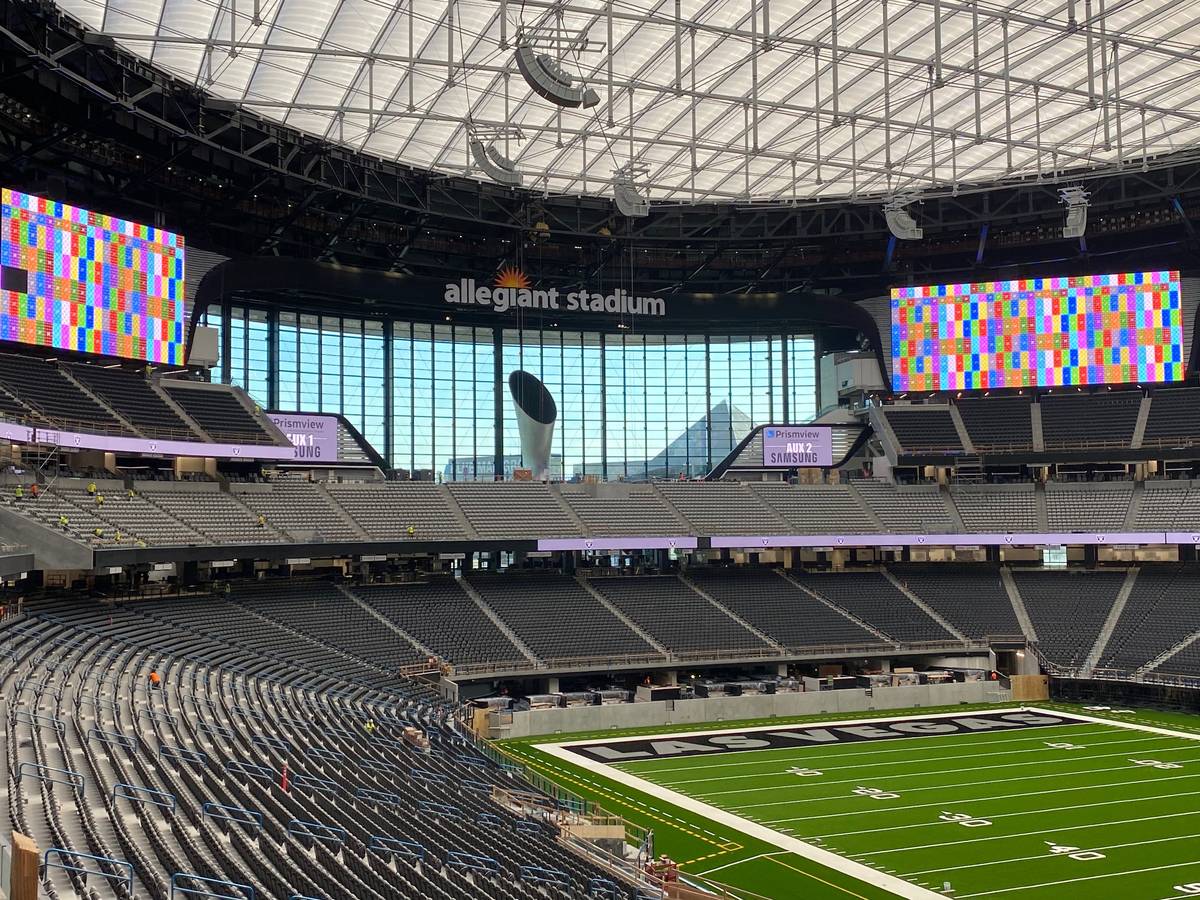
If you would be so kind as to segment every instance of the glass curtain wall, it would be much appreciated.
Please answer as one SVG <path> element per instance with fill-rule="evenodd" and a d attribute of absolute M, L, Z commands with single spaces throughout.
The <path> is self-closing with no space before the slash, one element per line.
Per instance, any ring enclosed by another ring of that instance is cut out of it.
<path fill-rule="evenodd" d="M 488 480 L 522 466 L 519 435 L 506 379 L 521 368 L 542 379 L 559 406 L 551 459 L 554 476 L 569 479 L 585 475 L 631 480 L 705 474 L 758 425 L 774 422 L 807 422 L 816 412 L 816 373 L 814 339 L 808 334 L 710 335 L 605 334 L 556 329 L 513 329 L 375 320 L 264 310 L 234 305 L 208 310 L 205 323 L 222 331 L 222 355 L 212 378 L 244 387 L 264 408 L 341 413 L 396 467 L 420 477 L 449 480 Z"/>

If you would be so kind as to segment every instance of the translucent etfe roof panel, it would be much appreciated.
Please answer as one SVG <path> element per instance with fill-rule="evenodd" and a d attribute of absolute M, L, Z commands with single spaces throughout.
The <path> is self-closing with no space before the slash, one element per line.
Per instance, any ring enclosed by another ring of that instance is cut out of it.
<path fill-rule="evenodd" d="M 470 137 L 478 137 L 515 163 L 526 187 L 558 194 L 609 194 L 616 169 L 637 165 L 639 187 L 655 200 L 671 202 L 872 198 L 890 194 L 949 192 L 961 186 L 1155 164 L 1155 158 L 1196 148 L 1200 138 L 1200 0 L 539 0 L 58 0 L 64 11 L 176 76 L 271 119 L 367 153 L 422 168 L 487 179 L 470 154 Z M 517 41 L 530 42 L 600 97 L 591 109 L 558 107 L 532 91 L 514 63 Z"/>

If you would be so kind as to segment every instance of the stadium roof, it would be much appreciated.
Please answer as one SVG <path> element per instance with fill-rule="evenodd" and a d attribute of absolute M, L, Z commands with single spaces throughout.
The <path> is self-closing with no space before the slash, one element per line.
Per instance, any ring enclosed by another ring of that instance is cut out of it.
<path fill-rule="evenodd" d="M 892 193 L 945 194 L 967 185 L 1103 170 L 1197 147 L 1200 140 L 1200 3 L 1195 0 L 705 0 L 260 0 L 58 0 L 69 14 L 195 86 L 334 143 L 420 168 L 485 177 L 472 162 L 467 136 L 476 133 L 517 163 L 527 188 L 565 194 L 610 194 L 614 170 L 633 162 L 649 168 L 641 183 L 653 198 L 670 202 L 874 198 Z M 593 109 L 563 109 L 533 93 L 513 62 L 517 35 L 529 36 L 601 97 Z"/>

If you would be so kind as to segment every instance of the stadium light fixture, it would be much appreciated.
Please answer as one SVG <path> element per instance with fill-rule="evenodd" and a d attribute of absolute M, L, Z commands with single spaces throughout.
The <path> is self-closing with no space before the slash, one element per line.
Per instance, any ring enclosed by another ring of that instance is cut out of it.
<path fill-rule="evenodd" d="M 917 225 L 915 220 L 906 208 L 914 199 L 898 195 L 894 195 L 884 202 L 883 209 L 885 217 L 889 230 L 894 237 L 900 240 L 919 240 L 923 238 L 923 229 Z"/>
<path fill-rule="evenodd" d="M 1064 238 L 1083 238 L 1086 228 L 1090 193 L 1080 186 L 1073 186 L 1059 189 L 1060 202 L 1067 205 L 1066 219 L 1062 232 Z"/>
<path fill-rule="evenodd" d="M 592 108 L 600 103 L 599 95 L 592 89 L 575 83 L 575 79 L 562 68 L 550 54 L 538 53 L 531 42 L 518 43 L 515 53 L 515 61 L 519 70 L 531 89 L 541 97 L 559 106 L 573 108 Z"/>

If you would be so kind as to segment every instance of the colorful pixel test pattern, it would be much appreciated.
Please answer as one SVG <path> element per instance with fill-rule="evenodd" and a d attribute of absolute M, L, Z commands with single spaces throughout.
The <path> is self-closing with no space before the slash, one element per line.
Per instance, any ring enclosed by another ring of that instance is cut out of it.
<path fill-rule="evenodd" d="M 1183 335 L 1179 272 L 1173 271 L 1148 272 L 899 288 L 892 289 L 892 383 L 895 391 L 928 391 L 1180 381 L 1184 376 Z"/>
<path fill-rule="evenodd" d="M 169 364 L 183 364 L 185 351 L 184 241 L 174 233 L 4 188 L 0 195 L 0 340 Z"/>

